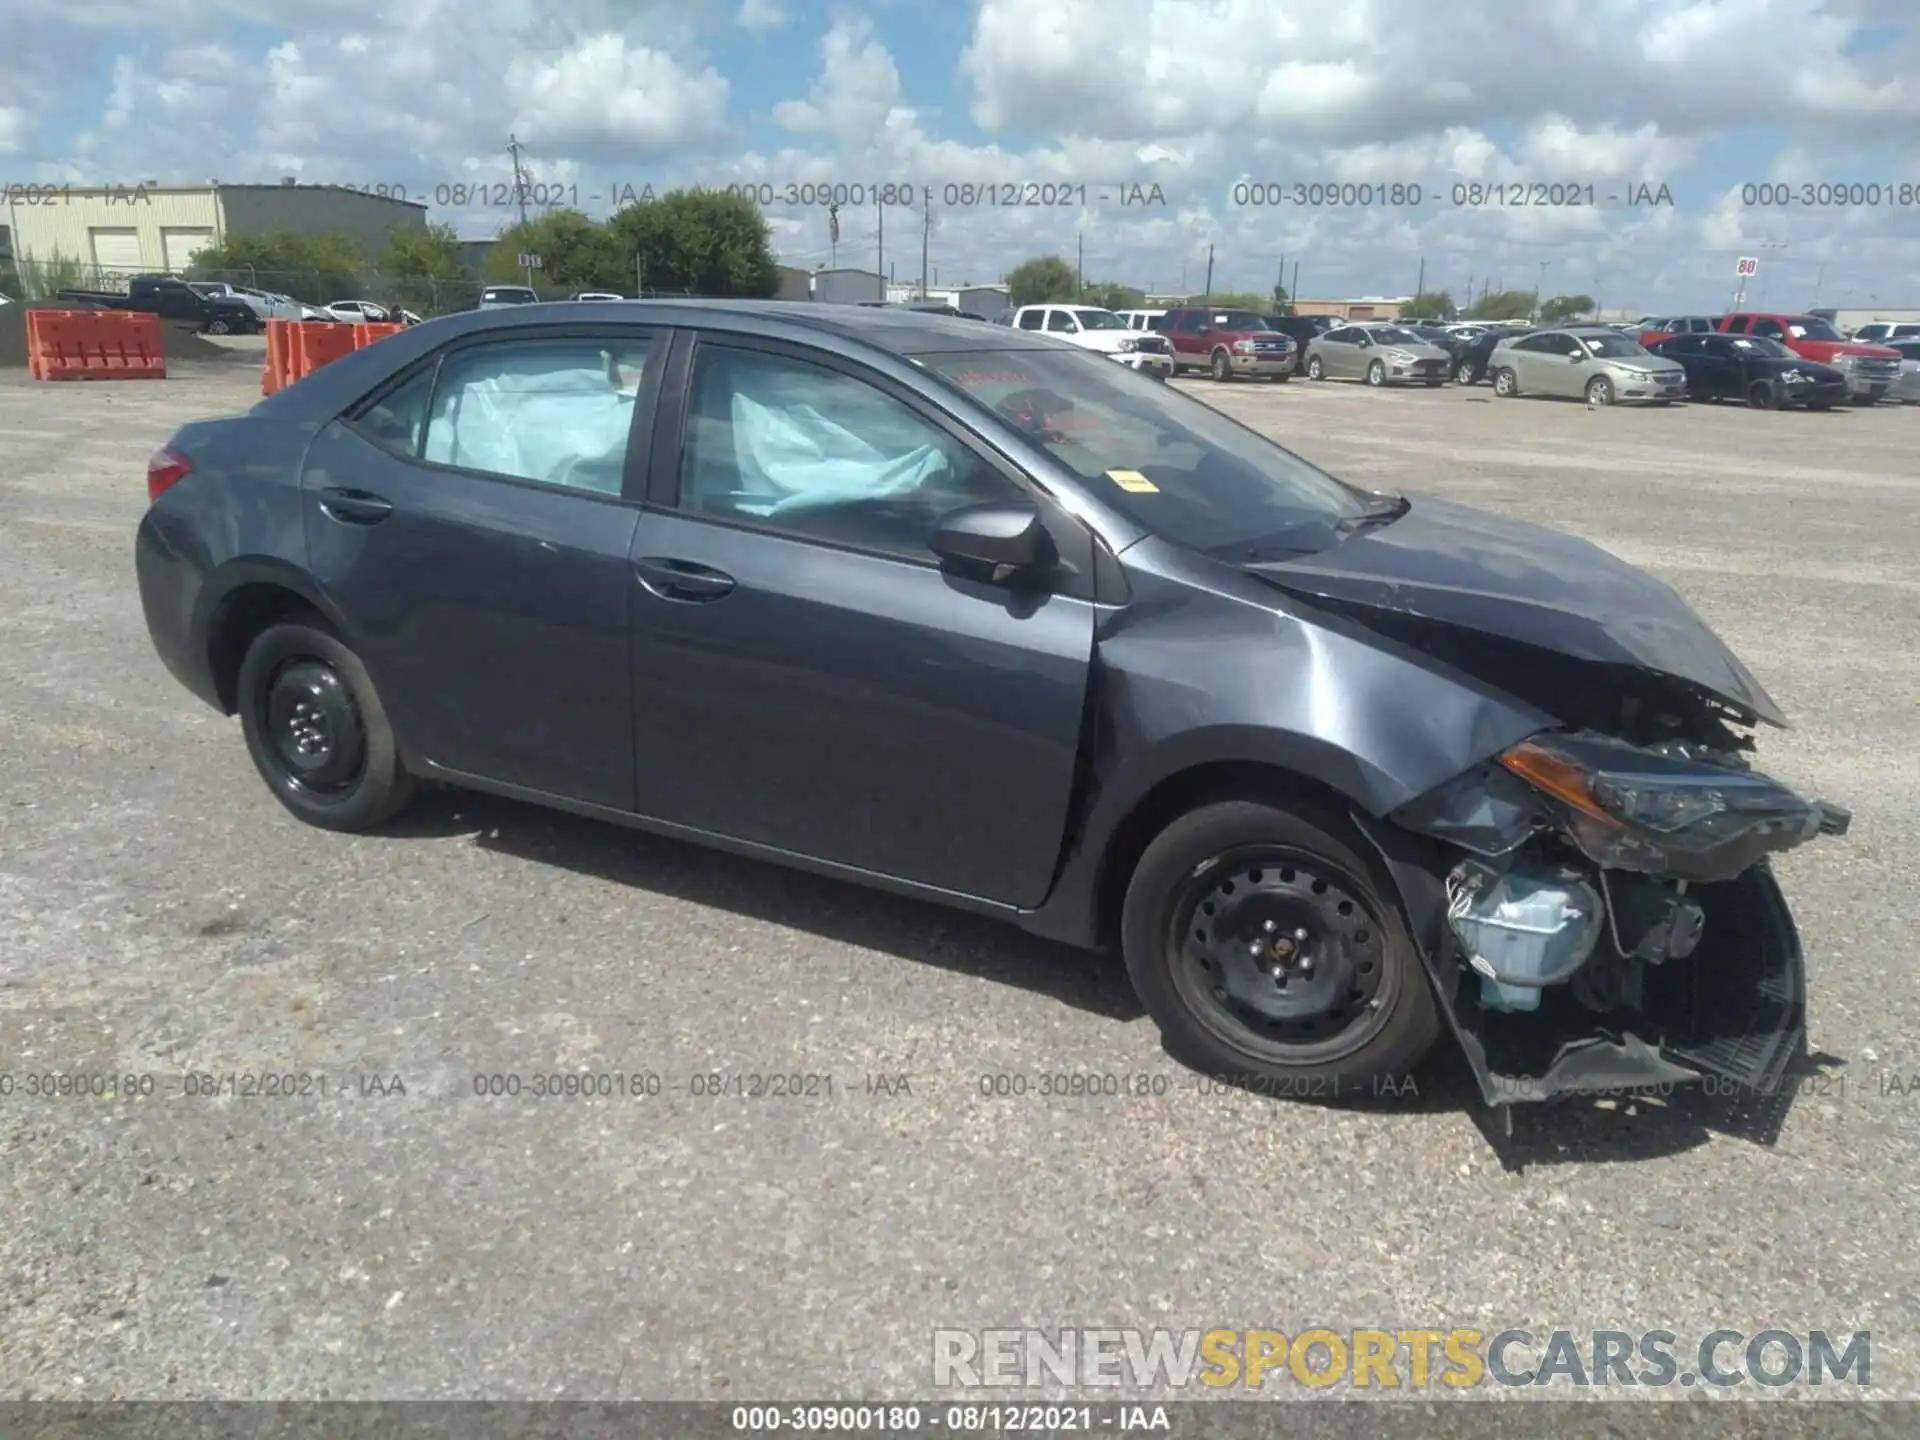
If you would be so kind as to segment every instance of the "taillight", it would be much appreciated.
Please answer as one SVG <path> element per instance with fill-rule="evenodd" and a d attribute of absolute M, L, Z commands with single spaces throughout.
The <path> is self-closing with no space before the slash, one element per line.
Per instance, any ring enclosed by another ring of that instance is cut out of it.
<path fill-rule="evenodd" d="M 154 452 L 148 462 L 148 489 L 150 503 L 157 501 L 165 492 L 181 479 L 192 472 L 192 465 L 187 459 L 171 449 L 164 446 Z"/>

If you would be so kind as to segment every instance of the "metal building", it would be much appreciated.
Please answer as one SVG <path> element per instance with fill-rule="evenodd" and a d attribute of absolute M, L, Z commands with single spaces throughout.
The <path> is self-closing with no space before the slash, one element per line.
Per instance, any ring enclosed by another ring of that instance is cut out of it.
<path fill-rule="evenodd" d="M 333 186 L 310 186 L 284 182 L 278 185 L 126 186 L 22 187 L 0 214 L 10 231 L 16 258 L 23 267 L 63 260 L 95 268 L 104 276 L 185 271 L 200 250 L 235 237 L 284 230 L 307 235 L 340 234 L 357 241 L 372 259 L 385 248 L 392 226 L 425 229 L 427 205 Z"/>
<path fill-rule="evenodd" d="M 886 281 L 880 274 L 858 269 L 818 269 L 809 276 L 811 301 L 822 303 L 870 303 L 886 299 Z"/>

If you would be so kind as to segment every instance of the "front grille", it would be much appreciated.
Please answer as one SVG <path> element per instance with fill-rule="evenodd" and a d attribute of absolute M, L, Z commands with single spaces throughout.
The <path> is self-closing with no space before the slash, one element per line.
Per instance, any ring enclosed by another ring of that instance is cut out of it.
<path fill-rule="evenodd" d="M 1139 338 L 1136 342 L 1136 348 L 1139 352 L 1161 354 L 1169 353 L 1170 347 L 1169 342 L 1163 337 L 1156 335 L 1147 335 Z"/>
<path fill-rule="evenodd" d="M 1292 349 L 1291 342 L 1276 340 L 1255 340 L 1253 344 L 1255 353 L 1260 354 L 1284 355 Z"/>
<path fill-rule="evenodd" d="M 1898 360 L 1856 356 L 1847 358 L 1845 364 L 1853 373 L 1863 379 L 1875 382 L 1891 382 L 1899 376 L 1900 364 Z"/>

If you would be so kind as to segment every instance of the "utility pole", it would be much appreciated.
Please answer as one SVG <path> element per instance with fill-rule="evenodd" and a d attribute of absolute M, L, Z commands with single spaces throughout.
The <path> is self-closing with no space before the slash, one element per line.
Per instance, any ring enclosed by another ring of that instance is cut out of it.
<path fill-rule="evenodd" d="M 528 223 L 527 204 L 527 187 L 520 160 L 521 146 L 516 136 L 510 133 L 508 150 L 513 168 L 516 198 L 518 203 L 519 223 L 523 233 L 521 243 L 526 244 L 524 230 Z M 526 280 L 529 287 L 533 284 L 532 269 L 529 265 L 526 271 Z"/>
<path fill-rule="evenodd" d="M 1540 261 L 1539 266 L 1539 271 L 1534 294 L 1533 317 L 1537 322 L 1540 318 L 1541 304 L 1541 299 L 1545 275 L 1552 261 Z"/>
<path fill-rule="evenodd" d="M 923 186 L 923 242 L 921 276 L 921 300 L 925 301 L 928 297 L 929 257 L 931 221 L 931 186 Z"/>
<path fill-rule="evenodd" d="M 876 273 L 884 277 L 888 273 L 885 261 L 884 248 L 884 204 L 876 199 L 877 225 L 876 258 Z"/>
<path fill-rule="evenodd" d="M 1299 263 L 1296 259 L 1293 266 L 1292 277 L 1292 284 L 1289 288 L 1288 314 L 1297 314 Z"/>
<path fill-rule="evenodd" d="M 1466 304 L 1461 313 L 1463 317 L 1470 314 L 1474 307 L 1473 278 L 1470 271 L 1464 291 Z"/>
<path fill-rule="evenodd" d="M 1076 284 L 1075 297 L 1077 301 L 1084 295 L 1084 232 L 1077 232 L 1076 239 Z"/>
<path fill-rule="evenodd" d="M 1211 284 L 1214 262 L 1214 245 L 1210 242 L 1208 252 L 1206 278 L 1203 299 L 1211 299 Z"/>
<path fill-rule="evenodd" d="M 1276 289 L 1283 294 L 1286 292 L 1286 258 L 1283 253 L 1280 260 L 1276 283 Z M 1276 294 L 1276 307 L 1285 304 Z"/>
<path fill-rule="evenodd" d="M 1415 297 L 1417 301 L 1424 293 L 1424 258 L 1420 260 Z"/>

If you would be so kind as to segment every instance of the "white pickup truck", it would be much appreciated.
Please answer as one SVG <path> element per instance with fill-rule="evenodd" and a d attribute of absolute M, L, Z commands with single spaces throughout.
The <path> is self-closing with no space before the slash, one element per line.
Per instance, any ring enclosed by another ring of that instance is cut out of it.
<path fill-rule="evenodd" d="M 1171 343 L 1159 333 L 1132 329 L 1114 312 L 1089 305 L 1045 304 L 1020 307 L 1012 318 L 1013 328 L 1046 333 L 1106 356 L 1122 364 L 1163 381 L 1172 376 L 1174 361 Z"/>

